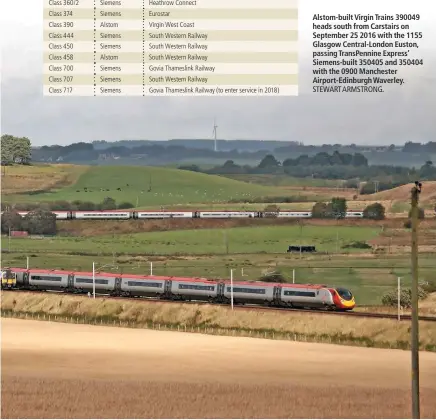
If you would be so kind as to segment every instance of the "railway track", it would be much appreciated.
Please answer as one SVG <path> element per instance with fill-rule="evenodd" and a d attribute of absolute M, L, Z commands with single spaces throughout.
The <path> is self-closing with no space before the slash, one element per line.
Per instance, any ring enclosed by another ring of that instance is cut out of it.
<path fill-rule="evenodd" d="M 340 312 L 311 309 L 287 308 L 281 308 L 246 304 L 244 305 L 234 305 L 234 310 L 241 311 L 272 311 L 284 313 L 288 312 L 303 313 L 319 315 L 341 316 L 369 318 L 390 319 L 398 319 L 398 315 L 394 314 L 372 312 Z M 152 303 L 171 304 L 183 304 L 208 305 L 219 306 L 229 308 L 229 304 L 212 304 L 208 302 L 194 301 L 174 301 L 151 298 L 137 298 L 113 296 L 102 294 L 96 294 L 96 299 L 105 299 L 125 301 L 132 301 L 136 302 L 140 301 L 144 301 Z M 49 292 L 34 290 L 16 289 L 12 289 L 9 291 L 42 294 L 62 294 L 70 296 L 79 296 L 86 297 L 86 295 L 76 294 L 67 294 L 64 292 L 51 291 Z M 419 316 L 419 321 L 425 321 L 436 322 L 436 316 Z M 400 321 L 411 321 L 411 315 L 400 315 Z M 8 290 L 2 290 L 3 292 Z"/>

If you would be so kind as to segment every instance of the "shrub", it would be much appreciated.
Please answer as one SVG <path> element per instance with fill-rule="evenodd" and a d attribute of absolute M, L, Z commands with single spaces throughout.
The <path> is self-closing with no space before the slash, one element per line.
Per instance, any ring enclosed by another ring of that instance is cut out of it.
<path fill-rule="evenodd" d="M 14 230 L 23 230 L 23 218 L 16 211 L 12 210 L 13 211 L 5 211 L 2 216 L 1 219 L 1 232 L 4 233 L 8 233 L 9 229 Z"/>
<path fill-rule="evenodd" d="M 341 219 L 345 218 L 347 210 L 347 202 L 345 198 L 337 197 L 336 197 L 332 199 L 331 204 L 331 205 L 334 215 L 335 218 Z"/>
<path fill-rule="evenodd" d="M 367 242 L 355 241 L 357 242 L 352 242 L 343 246 L 342 248 L 346 248 L 363 249 L 372 249 L 372 246 L 366 243 Z"/>
<path fill-rule="evenodd" d="M 119 209 L 130 209 L 135 207 L 132 203 L 128 202 L 124 202 L 120 203 L 117 207 Z"/>
<path fill-rule="evenodd" d="M 422 288 L 425 292 L 429 293 L 433 293 L 436 292 L 436 279 L 429 281 L 427 281 L 423 286 L 422 284 Z"/>
<path fill-rule="evenodd" d="M 280 212 L 280 208 L 277 205 L 273 204 L 269 204 L 271 205 L 267 205 L 264 209 L 264 212 L 266 217 L 274 218 L 277 217 L 279 212 Z"/>
<path fill-rule="evenodd" d="M 56 218 L 55 214 L 48 211 L 42 210 L 36 210 L 31 212 L 30 212 L 24 217 L 23 224 L 26 230 L 31 234 L 48 235 L 52 235 L 56 234 L 57 230 L 56 222 Z"/>
<path fill-rule="evenodd" d="M 396 307 L 398 304 L 398 291 L 395 289 L 383 295 L 382 300 L 383 305 Z M 400 305 L 404 308 L 410 308 L 412 300 L 412 294 L 411 289 L 402 289 L 400 293 Z M 419 286 L 418 289 L 418 299 L 423 299 L 428 296 L 428 292 L 423 288 Z"/>
<path fill-rule="evenodd" d="M 51 203 L 49 203 L 49 209 L 55 211 L 64 211 L 71 210 L 71 203 L 67 202 L 69 201 L 62 200 L 58 200 L 60 201 L 55 201 Z"/>
<path fill-rule="evenodd" d="M 377 220 L 381 220 L 385 219 L 385 209 L 383 205 L 379 203 L 373 203 L 365 208 L 363 213 L 363 217 L 369 219 Z"/>
<path fill-rule="evenodd" d="M 92 211 L 97 210 L 97 207 L 95 203 L 88 201 L 83 201 L 80 206 L 80 210 L 85 211 Z"/>
<path fill-rule="evenodd" d="M 276 270 L 276 271 L 262 275 L 260 279 L 259 280 L 263 282 L 280 283 L 285 283 L 286 281 L 285 277 L 279 272 L 281 271 Z"/>
<path fill-rule="evenodd" d="M 111 197 L 106 197 L 101 204 L 101 210 L 114 210 L 117 208 L 116 201 Z"/>
<path fill-rule="evenodd" d="M 36 203 L 17 203 L 12 205 L 14 207 L 16 211 L 29 211 L 36 210 L 40 205 Z"/>

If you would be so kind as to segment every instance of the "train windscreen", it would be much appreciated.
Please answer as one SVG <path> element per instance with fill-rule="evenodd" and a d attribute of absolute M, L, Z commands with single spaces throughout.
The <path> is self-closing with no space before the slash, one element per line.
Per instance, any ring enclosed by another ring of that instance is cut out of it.
<path fill-rule="evenodd" d="M 353 297 L 352 293 L 347 289 L 342 288 L 338 288 L 336 289 L 340 297 L 345 300 L 351 300 Z"/>

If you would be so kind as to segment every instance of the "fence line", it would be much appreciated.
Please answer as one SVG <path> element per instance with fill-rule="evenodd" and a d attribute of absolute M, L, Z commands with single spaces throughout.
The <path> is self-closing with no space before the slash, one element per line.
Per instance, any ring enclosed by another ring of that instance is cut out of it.
<path fill-rule="evenodd" d="M 11 310 L 2 310 L 1 315 L 2 318 L 11 318 L 55 322 L 118 327 L 156 330 L 161 331 L 165 331 L 182 332 L 222 336 L 247 337 L 263 339 L 283 340 L 296 342 L 317 343 L 336 344 L 365 347 L 372 347 L 396 349 L 410 350 L 410 343 L 400 341 L 394 342 L 376 342 L 371 339 L 362 337 L 345 336 L 339 337 L 326 334 L 311 335 L 293 332 L 286 332 L 266 330 L 258 330 L 235 328 L 227 328 L 204 326 L 192 326 L 184 324 L 168 324 L 149 322 L 141 322 L 117 319 L 106 319 L 94 317 L 62 315 L 42 313 L 22 312 Z M 430 344 L 422 347 L 422 350 L 436 352 L 436 345 Z"/>

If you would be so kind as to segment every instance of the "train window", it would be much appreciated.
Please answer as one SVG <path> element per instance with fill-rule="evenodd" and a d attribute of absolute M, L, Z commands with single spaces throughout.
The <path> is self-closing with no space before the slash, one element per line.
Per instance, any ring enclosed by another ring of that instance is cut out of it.
<path fill-rule="evenodd" d="M 162 283 L 145 282 L 137 281 L 129 281 L 127 282 L 128 286 L 150 287 L 159 288 L 163 287 L 162 286 Z"/>
<path fill-rule="evenodd" d="M 93 279 L 77 278 L 75 280 L 76 283 L 93 283 Z M 109 281 L 104 279 L 95 279 L 95 283 L 98 284 L 108 284 Z"/>
<path fill-rule="evenodd" d="M 58 281 L 58 282 L 62 281 L 62 277 L 45 276 L 35 275 L 31 275 L 31 280 L 48 281 Z"/>
<path fill-rule="evenodd" d="M 207 290 L 212 291 L 214 290 L 214 286 L 195 285 L 189 284 L 179 284 L 179 289 L 183 289 L 200 290 Z"/>
<path fill-rule="evenodd" d="M 264 294 L 266 293 L 266 289 L 256 289 L 246 288 L 234 287 L 233 290 L 233 292 L 240 293 L 247 293 L 260 294 Z M 227 287 L 227 292 L 231 292 L 231 287 Z"/>
<path fill-rule="evenodd" d="M 127 216 L 126 214 L 120 213 L 95 213 L 93 214 L 85 214 L 82 216 L 98 216 L 96 217 L 105 216 Z"/>
<path fill-rule="evenodd" d="M 315 297 L 315 292 L 296 291 L 285 290 L 284 293 L 285 296 L 293 296 L 310 297 Z"/>
<path fill-rule="evenodd" d="M 345 299 L 346 300 L 351 300 L 353 296 L 351 292 L 349 290 L 342 288 L 337 288 L 336 290 L 341 298 Z"/>

